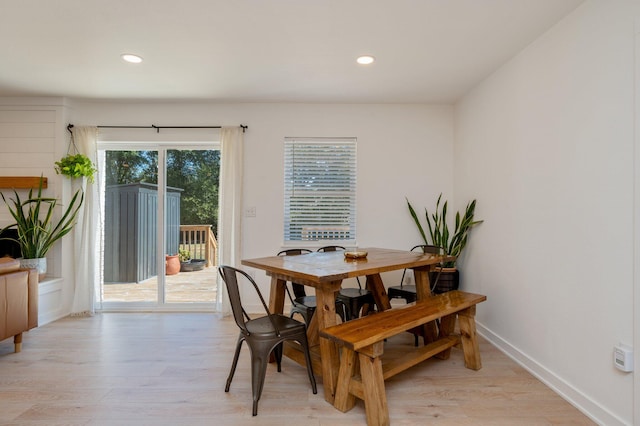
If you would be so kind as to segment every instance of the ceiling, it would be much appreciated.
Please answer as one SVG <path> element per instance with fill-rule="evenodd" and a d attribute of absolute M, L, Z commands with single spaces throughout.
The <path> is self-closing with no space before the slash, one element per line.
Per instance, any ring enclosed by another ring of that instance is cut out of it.
<path fill-rule="evenodd" d="M 224 102 L 448 103 L 452 103 L 579 5 L 583 0 L 141 0 L 0 0 L 0 96 L 62 96 L 74 98 L 152 100 L 208 100 Z M 136 53 L 145 59 L 140 65 L 125 63 L 119 56 L 124 53 Z M 368 66 L 358 65 L 354 60 L 363 53 L 375 56 L 377 62 Z"/>

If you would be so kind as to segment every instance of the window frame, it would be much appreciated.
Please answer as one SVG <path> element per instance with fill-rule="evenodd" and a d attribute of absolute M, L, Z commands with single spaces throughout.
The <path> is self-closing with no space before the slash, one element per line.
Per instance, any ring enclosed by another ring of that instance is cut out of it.
<path fill-rule="evenodd" d="M 357 202 L 357 138 L 353 137 L 286 137 L 284 141 L 284 205 L 283 236 L 284 246 L 304 245 L 312 247 L 334 244 L 348 246 L 356 246 Z M 309 208 L 312 202 L 317 204 L 320 199 L 320 209 Z M 304 186 L 312 188 L 296 197 L 295 192 L 300 193 Z M 299 213 L 297 221 L 291 214 L 295 208 Z M 315 182 L 314 186 L 309 185 L 312 175 Z"/>

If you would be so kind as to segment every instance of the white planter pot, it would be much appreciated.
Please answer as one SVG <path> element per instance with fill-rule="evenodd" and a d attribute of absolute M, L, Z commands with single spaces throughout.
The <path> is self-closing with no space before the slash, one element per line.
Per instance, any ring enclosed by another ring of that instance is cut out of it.
<path fill-rule="evenodd" d="M 46 257 L 44 258 L 30 259 L 19 258 L 21 268 L 33 269 L 37 269 L 39 276 L 40 281 L 44 276 L 47 270 L 47 261 Z"/>

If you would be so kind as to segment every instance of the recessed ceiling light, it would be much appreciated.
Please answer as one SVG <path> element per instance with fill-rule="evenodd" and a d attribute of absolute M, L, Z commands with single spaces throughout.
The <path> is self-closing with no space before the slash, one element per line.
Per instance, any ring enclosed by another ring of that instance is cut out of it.
<path fill-rule="evenodd" d="M 124 61 L 131 63 L 141 63 L 143 59 L 143 58 L 137 55 L 131 54 L 122 54 L 121 56 Z"/>
<path fill-rule="evenodd" d="M 373 56 L 365 55 L 357 58 L 357 63 L 363 65 L 367 65 L 372 64 L 375 60 L 375 58 Z"/>

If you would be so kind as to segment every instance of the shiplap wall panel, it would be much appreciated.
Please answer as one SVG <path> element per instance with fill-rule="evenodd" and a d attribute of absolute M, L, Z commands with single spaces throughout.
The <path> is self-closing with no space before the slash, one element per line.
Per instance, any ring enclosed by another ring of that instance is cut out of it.
<path fill-rule="evenodd" d="M 55 139 L 53 138 L 6 138 L 0 137 L 0 153 L 4 154 L 11 153 L 22 153 L 29 152 L 27 153 L 42 152 L 53 152 Z"/>
<path fill-rule="evenodd" d="M 44 174 L 47 178 L 55 174 L 54 165 L 55 160 L 53 152 L 33 151 L 3 153 L 0 147 L 0 176 L 39 176 Z"/>
<path fill-rule="evenodd" d="M 0 123 L 56 123 L 56 112 L 52 110 L 0 110 Z"/>
<path fill-rule="evenodd" d="M 32 152 L 27 156 L 23 153 L 4 153 L 0 154 L 0 174 L 3 176 L 38 176 L 43 173 L 48 173 L 54 167 L 52 153 Z M 31 173 L 25 173 L 26 169 L 30 169 Z"/>
<path fill-rule="evenodd" d="M 5 176 L 28 176 L 51 175 L 53 167 L 57 132 L 57 112 L 53 110 L 26 110 L 16 109 L 12 110 L 0 110 L 0 170 L 0 175 Z"/>
<path fill-rule="evenodd" d="M 58 112 L 54 109 L 0 109 L 0 176 L 44 176 L 50 178 L 55 174 L 54 167 L 57 137 L 59 137 Z M 0 224 L 4 224 L 9 219 L 6 209 L 0 209 Z M 49 195 L 55 195 L 49 189 Z M 3 191 L 6 195 L 12 192 Z M 20 189 L 19 193 L 26 192 Z"/>
<path fill-rule="evenodd" d="M 0 123 L 0 134 L 3 139 L 9 139 L 14 138 L 18 139 L 25 138 L 55 138 L 55 123 L 35 123 Z"/>

